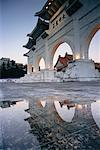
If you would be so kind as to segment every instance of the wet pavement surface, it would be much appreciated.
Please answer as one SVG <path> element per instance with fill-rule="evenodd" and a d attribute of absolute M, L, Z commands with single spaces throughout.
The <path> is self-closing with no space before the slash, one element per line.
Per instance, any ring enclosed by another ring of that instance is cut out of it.
<path fill-rule="evenodd" d="M 0 150 L 99 150 L 100 148 L 100 82 L 68 82 L 66 83 L 35 83 L 27 84 L 5 83 L 0 83 Z"/>

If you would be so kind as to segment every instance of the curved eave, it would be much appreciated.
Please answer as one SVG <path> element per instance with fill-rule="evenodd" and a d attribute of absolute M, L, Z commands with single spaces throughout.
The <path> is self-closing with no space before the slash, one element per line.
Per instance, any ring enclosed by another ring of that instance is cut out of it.
<path fill-rule="evenodd" d="M 46 20 L 50 20 L 50 19 L 52 16 L 48 13 L 45 11 L 41 12 L 40 14 L 40 12 L 35 14 L 35 16 L 41 17 L 42 19 Z"/>
<path fill-rule="evenodd" d="M 32 47 L 31 50 L 34 51 L 35 49 L 35 47 Z"/>
<path fill-rule="evenodd" d="M 58 10 L 66 1 L 67 0 L 48 0 L 43 7 L 42 10 L 36 13 L 35 16 L 38 16 L 45 20 L 50 20 L 51 18 Z"/>
<path fill-rule="evenodd" d="M 23 55 L 24 56 L 29 57 L 29 54 L 31 50 L 28 51 L 28 52 Z"/>
<path fill-rule="evenodd" d="M 36 26 L 33 31 L 29 34 L 27 35 L 30 37 L 31 37 L 36 40 L 44 31 L 49 29 L 49 23 L 48 23 L 44 21 L 43 21 L 39 18 Z"/>
<path fill-rule="evenodd" d="M 29 37 L 28 43 L 25 45 L 22 46 L 28 49 L 31 49 L 36 43 L 36 41 L 30 38 Z"/>
<path fill-rule="evenodd" d="M 26 54 L 23 54 L 23 56 L 30 57 Z"/>
<path fill-rule="evenodd" d="M 22 55 L 28 57 L 29 57 L 28 53 L 30 52 L 30 51 Z"/>
<path fill-rule="evenodd" d="M 32 47 L 33 48 L 26 53 L 22 55 L 28 57 L 29 57 L 29 55 L 30 51 L 34 51 L 35 49 L 36 48 Z"/>
<path fill-rule="evenodd" d="M 23 45 L 24 48 L 30 49 L 27 45 Z"/>

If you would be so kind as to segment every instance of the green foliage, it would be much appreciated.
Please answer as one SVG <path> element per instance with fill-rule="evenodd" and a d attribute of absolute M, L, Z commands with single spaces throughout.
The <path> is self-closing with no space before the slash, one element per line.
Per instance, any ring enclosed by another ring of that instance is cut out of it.
<path fill-rule="evenodd" d="M 26 68 L 26 64 L 25 66 L 23 65 L 20 66 L 15 63 L 15 61 L 11 61 L 11 63 L 8 62 L 7 65 L 3 62 L 3 63 L 0 68 L 0 78 L 17 78 L 22 77 L 27 73 Z"/>

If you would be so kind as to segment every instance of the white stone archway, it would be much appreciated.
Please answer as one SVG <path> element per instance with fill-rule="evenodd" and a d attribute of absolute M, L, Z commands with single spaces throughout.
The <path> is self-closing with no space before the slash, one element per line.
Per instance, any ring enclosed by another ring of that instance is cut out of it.
<path fill-rule="evenodd" d="M 67 0 L 54 0 L 56 1 L 52 1 L 52 5 L 47 1 L 41 11 L 37 12 L 35 16 L 38 16 L 38 21 L 36 26 L 30 34 L 28 34 L 29 38 L 29 42 L 24 46 L 34 52 L 32 54 L 30 52 L 28 56 L 31 60 L 31 54 L 33 57 L 33 61 L 30 62 L 32 62 L 35 69 L 35 73 L 39 71 L 39 63 L 41 58 L 44 58 L 45 61 L 46 71 L 48 70 L 48 73 L 50 70 L 54 71 L 53 68 L 53 61 L 54 55 L 59 45 L 65 42 L 71 47 L 73 54 L 73 61 L 69 64 L 65 74 L 63 78 L 67 81 L 72 79 L 85 81 L 83 80 L 94 80 L 94 78 L 98 78 L 99 76 L 95 70 L 94 62 L 90 60 L 89 59 L 88 55 L 89 51 L 89 46 L 92 39 L 95 34 L 100 28 L 100 2 L 98 1 L 92 1 L 91 4 L 89 0 L 65 1 Z M 55 77 L 54 73 L 51 77 Z"/>

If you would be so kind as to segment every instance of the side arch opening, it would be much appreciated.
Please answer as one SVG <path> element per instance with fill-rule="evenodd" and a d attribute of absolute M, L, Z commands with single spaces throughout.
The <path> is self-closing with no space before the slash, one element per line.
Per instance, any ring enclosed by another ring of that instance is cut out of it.
<path fill-rule="evenodd" d="M 97 30 L 97 31 L 93 33 L 91 39 L 90 40 L 88 52 L 89 59 L 91 59 L 96 63 L 100 63 L 100 29 Z"/>
<path fill-rule="evenodd" d="M 39 71 L 46 69 L 45 68 L 45 61 L 43 57 L 42 57 L 39 62 Z"/>

